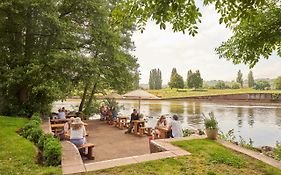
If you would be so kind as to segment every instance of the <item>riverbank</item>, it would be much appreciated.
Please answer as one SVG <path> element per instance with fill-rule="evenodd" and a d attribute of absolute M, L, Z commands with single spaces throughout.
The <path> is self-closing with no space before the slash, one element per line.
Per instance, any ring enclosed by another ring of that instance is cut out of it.
<path fill-rule="evenodd" d="M 153 94 L 163 99 L 179 98 L 192 97 L 212 96 L 221 95 L 225 95 L 244 94 L 281 94 L 281 90 L 257 90 L 249 88 L 237 89 L 205 89 L 201 90 L 185 89 L 176 89 L 164 88 L 166 89 L 154 90 L 147 90 L 148 92 Z"/>

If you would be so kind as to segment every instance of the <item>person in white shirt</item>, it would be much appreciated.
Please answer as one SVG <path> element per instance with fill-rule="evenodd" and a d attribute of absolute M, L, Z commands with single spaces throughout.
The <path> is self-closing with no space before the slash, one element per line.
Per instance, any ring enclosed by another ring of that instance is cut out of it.
<path fill-rule="evenodd" d="M 72 122 L 70 130 L 70 142 L 71 142 L 78 147 L 86 143 L 86 137 L 85 139 L 86 133 L 86 129 L 85 131 L 84 123 L 80 120 L 82 119 L 78 117 L 76 118 L 75 118 L 74 122 Z M 83 154 L 85 153 L 85 149 L 82 149 L 81 152 Z"/>
<path fill-rule="evenodd" d="M 170 124 L 169 129 L 170 130 L 171 130 L 170 134 L 171 132 L 170 136 L 174 138 L 183 137 L 183 131 L 181 126 L 181 122 L 178 120 L 178 116 L 177 115 L 173 115 L 173 119 Z"/>

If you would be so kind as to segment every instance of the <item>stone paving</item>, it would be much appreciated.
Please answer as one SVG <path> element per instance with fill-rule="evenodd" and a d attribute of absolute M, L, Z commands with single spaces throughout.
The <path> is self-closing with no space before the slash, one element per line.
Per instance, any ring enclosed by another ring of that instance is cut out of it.
<path fill-rule="evenodd" d="M 113 159 L 126 157 L 146 154 L 150 153 L 149 145 L 149 141 L 147 136 L 140 137 L 132 134 L 127 134 L 123 133 L 127 130 L 121 130 L 116 127 L 112 125 L 108 125 L 105 121 L 94 120 L 90 120 L 86 122 L 88 123 L 87 130 L 88 135 L 87 140 L 88 143 L 93 143 L 96 145 L 93 151 L 93 155 L 95 156 L 95 160 L 87 160 L 83 162 L 87 163 L 94 162 Z"/>

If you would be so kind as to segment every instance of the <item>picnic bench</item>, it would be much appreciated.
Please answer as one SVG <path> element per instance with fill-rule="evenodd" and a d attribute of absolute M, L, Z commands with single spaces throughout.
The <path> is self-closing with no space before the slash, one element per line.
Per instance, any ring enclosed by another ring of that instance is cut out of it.
<path fill-rule="evenodd" d="M 88 150 L 87 151 L 86 157 L 91 160 L 93 160 L 95 158 L 92 154 L 92 149 L 96 146 L 92 143 L 87 143 L 85 144 L 84 144 L 78 147 L 79 150 L 84 148 Z"/>
<path fill-rule="evenodd" d="M 53 124 L 61 124 L 65 123 L 69 121 L 69 119 L 50 119 L 50 123 Z"/>
<path fill-rule="evenodd" d="M 163 139 L 168 137 L 167 132 L 168 134 L 169 129 L 166 127 L 159 127 L 157 128 L 160 132 L 160 139 Z"/>

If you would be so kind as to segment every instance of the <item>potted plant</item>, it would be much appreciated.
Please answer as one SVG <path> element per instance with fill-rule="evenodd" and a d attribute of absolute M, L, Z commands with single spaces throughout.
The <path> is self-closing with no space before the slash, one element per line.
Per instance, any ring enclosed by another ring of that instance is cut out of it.
<path fill-rule="evenodd" d="M 212 111 L 210 114 L 209 112 L 209 118 L 206 118 L 204 115 L 205 120 L 204 118 L 204 123 L 206 131 L 206 134 L 208 138 L 212 140 L 216 140 L 217 139 L 218 131 L 218 123 Z"/>

